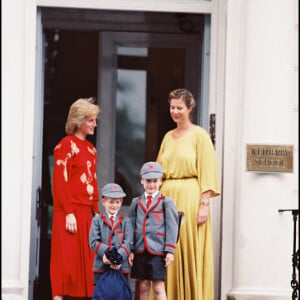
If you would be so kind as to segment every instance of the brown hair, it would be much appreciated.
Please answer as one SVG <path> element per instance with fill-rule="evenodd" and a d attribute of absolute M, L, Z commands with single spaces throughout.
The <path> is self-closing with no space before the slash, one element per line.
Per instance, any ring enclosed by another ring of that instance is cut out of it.
<path fill-rule="evenodd" d="M 99 106 L 93 103 L 97 100 L 93 97 L 90 98 L 81 98 L 75 101 L 71 106 L 69 110 L 68 116 L 65 128 L 66 133 L 70 135 L 75 133 L 78 127 L 84 122 L 85 118 L 94 115 L 98 116 L 101 111 Z"/>
<path fill-rule="evenodd" d="M 172 99 L 180 99 L 184 102 L 187 107 L 188 108 L 192 107 L 193 109 L 196 105 L 196 103 L 193 94 L 186 89 L 182 88 L 178 89 L 176 89 L 170 92 L 169 95 L 168 99 L 168 103 L 170 103 Z"/>

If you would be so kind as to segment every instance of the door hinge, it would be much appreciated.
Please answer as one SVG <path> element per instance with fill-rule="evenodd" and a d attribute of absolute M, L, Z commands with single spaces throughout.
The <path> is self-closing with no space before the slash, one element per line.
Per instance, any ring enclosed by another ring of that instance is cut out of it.
<path fill-rule="evenodd" d="M 39 226 L 41 221 L 41 201 L 40 203 L 41 199 L 41 187 L 39 186 L 36 191 L 36 216 L 35 216 L 37 221 L 37 225 Z"/>

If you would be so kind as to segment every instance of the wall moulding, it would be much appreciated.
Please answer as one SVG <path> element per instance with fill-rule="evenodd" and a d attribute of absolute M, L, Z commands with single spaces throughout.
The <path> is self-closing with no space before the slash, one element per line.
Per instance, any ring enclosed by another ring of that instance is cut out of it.
<path fill-rule="evenodd" d="M 2 294 L 1 296 L 1 300 L 11 300 L 24 299 L 24 294 L 23 296 L 24 291 L 24 287 L 25 286 L 21 285 L 19 281 L 2 281 L 2 285 L 1 290 Z"/>
<path fill-rule="evenodd" d="M 291 293 L 286 292 L 270 291 L 268 292 L 264 291 L 260 292 L 248 291 L 244 290 L 246 291 L 231 291 L 231 292 L 227 294 L 227 300 L 290 300 L 291 298 Z"/>

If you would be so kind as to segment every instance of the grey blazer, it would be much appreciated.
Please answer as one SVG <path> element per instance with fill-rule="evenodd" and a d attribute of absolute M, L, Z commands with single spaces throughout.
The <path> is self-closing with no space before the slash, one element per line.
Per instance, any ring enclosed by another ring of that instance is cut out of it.
<path fill-rule="evenodd" d="M 89 236 L 89 245 L 96 253 L 93 266 L 93 271 L 97 273 L 103 273 L 105 270 L 105 266 L 103 262 L 103 257 L 104 253 L 107 248 L 115 247 L 121 255 L 123 259 L 122 260 L 121 269 L 122 273 L 127 274 L 129 273 L 130 269 L 128 261 L 128 257 L 132 247 L 133 241 L 133 228 L 129 218 L 124 218 L 123 214 L 118 213 L 112 226 L 108 216 L 106 212 L 104 213 L 102 212 L 100 216 L 95 216 L 92 221 Z"/>
<path fill-rule="evenodd" d="M 133 199 L 130 207 L 129 214 L 134 230 L 134 240 L 133 251 L 137 254 L 144 252 L 145 248 L 150 253 L 154 255 L 164 255 L 167 253 L 175 253 L 175 248 L 177 236 L 178 220 L 178 212 L 176 207 L 172 198 L 165 197 L 159 192 L 152 201 L 151 205 L 147 210 L 145 195 L 140 196 Z"/>

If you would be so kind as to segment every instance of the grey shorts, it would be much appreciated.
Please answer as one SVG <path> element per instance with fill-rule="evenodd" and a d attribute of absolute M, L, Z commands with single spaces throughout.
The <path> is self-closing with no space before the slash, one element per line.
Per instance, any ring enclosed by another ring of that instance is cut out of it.
<path fill-rule="evenodd" d="M 134 278 L 142 280 L 165 280 L 166 272 L 165 262 L 164 260 L 165 256 L 161 256 L 150 254 L 149 252 L 145 251 L 143 253 L 139 254 L 135 254 L 133 264 L 131 271 L 131 277 Z"/>

